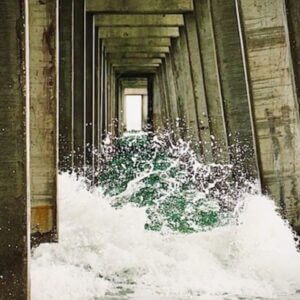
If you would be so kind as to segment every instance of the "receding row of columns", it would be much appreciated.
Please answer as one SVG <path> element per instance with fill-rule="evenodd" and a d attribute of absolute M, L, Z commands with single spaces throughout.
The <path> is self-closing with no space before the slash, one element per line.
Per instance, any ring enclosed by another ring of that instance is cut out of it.
<path fill-rule="evenodd" d="M 300 7 L 293 1 L 264 0 L 259 2 L 252 0 L 242 1 L 194 0 L 194 12 L 184 14 L 185 27 L 180 27 L 179 39 L 173 39 L 170 50 L 155 77 L 155 110 L 154 114 L 156 128 L 172 129 L 176 132 L 175 120 L 179 118 L 180 126 L 178 136 L 183 138 L 190 137 L 201 144 L 199 151 L 206 162 L 226 162 L 239 165 L 240 171 L 258 179 L 264 191 L 270 194 L 281 208 L 283 215 L 288 219 L 295 230 L 300 231 L 300 168 L 299 71 L 299 23 Z"/>
<path fill-rule="evenodd" d="M 109 131 L 116 137 L 124 130 L 123 113 L 124 89 L 129 86 L 125 82 L 129 77 L 146 79 L 148 90 L 147 123 L 156 131 L 173 129 L 175 138 L 191 139 L 197 152 L 208 162 L 239 163 L 244 172 L 259 179 L 263 188 L 274 198 L 293 227 L 300 232 L 300 120 L 299 116 L 300 86 L 300 54 L 299 23 L 300 7 L 294 0 L 270 0 L 193 0 L 193 12 L 190 0 L 168 0 L 173 6 L 166 12 L 175 13 L 180 9 L 188 9 L 183 17 L 173 17 L 169 20 L 175 27 L 146 30 L 98 30 L 98 26 L 110 25 L 109 16 L 102 20 L 100 14 L 96 17 L 92 13 L 100 9 L 109 13 L 116 6 L 112 1 L 78 0 L 18 1 L 4 0 L 0 7 L 0 139 L 1 143 L 0 156 L 0 259 L 0 279 L 0 296 L 4 299 L 26 299 L 29 293 L 28 284 L 29 223 L 34 243 L 58 241 L 57 216 L 57 171 L 74 171 L 92 178 L 98 166 L 96 151 L 101 153 L 101 143 Z M 154 13 L 150 1 L 128 0 L 128 6 L 119 8 L 124 12 Z M 119 34 L 131 34 L 142 37 L 145 31 L 159 37 L 146 37 L 148 45 L 118 44 Z M 129 63 L 138 50 L 140 63 Z M 172 37 L 171 43 L 160 34 Z M 124 18 L 124 27 L 131 21 Z M 99 7 L 104 1 L 108 6 Z M 237 160 L 242 153 L 243 161 Z M 104 41 L 107 36 L 115 38 Z M 167 7 L 161 4 L 161 10 Z"/>

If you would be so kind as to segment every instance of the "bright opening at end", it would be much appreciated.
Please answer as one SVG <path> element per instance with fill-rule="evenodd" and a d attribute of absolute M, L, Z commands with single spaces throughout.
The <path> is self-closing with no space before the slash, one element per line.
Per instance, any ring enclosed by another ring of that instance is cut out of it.
<path fill-rule="evenodd" d="M 141 131 L 142 129 L 142 96 L 140 95 L 127 95 L 126 98 L 126 127 L 127 131 Z"/>

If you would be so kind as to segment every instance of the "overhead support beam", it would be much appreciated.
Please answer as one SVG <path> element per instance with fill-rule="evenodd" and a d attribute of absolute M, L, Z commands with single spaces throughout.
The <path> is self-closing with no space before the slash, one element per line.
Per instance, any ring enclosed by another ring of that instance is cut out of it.
<path fill-rule="evenodd" d="M 145 38 L 168 37 L 178 37 L 179 35 L 179 31 L 178 27 L 147 27 L 143 26 L 145 27 L 123 27 L 119 28 L 115 27 L 100 27 L 99 30 L 99 37 L 104 39 L 109 38 Z"/>
<path fill-rule="evenodd" d="M 128 67 L 126 66 L 133 67 L 158 67 L 161 65 L 158 63 L 147 63 L 141 64 L 125 63 L 113 63 L 112 66 L 115 67 Z"/>
<path fill-rule="evenodd" d="M 134 67 L 136 66 L 132 66 L 128 67 L 114 67 L 115 72 L 119 74 L 117 75 L 133 74 L 131 73 L 140 74 L 151 74 L 156 73 L 157 69 L 157 67 L 148 67 L 142 66 Z"/>
<path fill-rule="evenodd" d="M 116 47 L 121 46 L 170 46 L 171 42 L 170 38 L 121 38 L 123 39 L 117 38 L 113 38 L 111 39 L 105 39 L 104 42 L 105 46 L 109 46 L 108 47 L 112 46 Z"/>
<path fill-rule="evenodd" d="M 121 59 L 128 58 L 165 58 L 166 54 L 164 53 L 142 53 L 138 52 L 136 53 L 132 52 L 134 53 L 117 53 L 109 54 L 108 57 L 110 59 L 114 59 L 119 58 L 117 59 L 123 58 Z"/>
<path fill-rule="evenodd" d="M 87 0 L 86 5 L 87 11 L 107 13 L 136 13 L 134 14 L 143 13 L 171 14 L 178 13 L 182 13 L 189 12 L 193 10 L 193 0 L 130 0 Z"/>
<path fill-rule="evenodd" d="M 136 52 L 145 53 L 169 53 L 169 47 L 158 47 L 146 46 L 142 48 L 137 46 L 126 46 L 121 48 L 111 47 L 111 46 L 106 48 L 108 54 L 109 53 L 138 53 Z"/>
<path fill-rule="evenodd" d="M 163 61 L 159 58 L 114 58 L 109 61 L 113 64 L 133 64 L 137 65 L 144 64 L 159 64 Z"/>
<path fill-rule="evenodd" d="M 173 14 L 168 15 L 146 14 L 131 15 L 125 14 L 126 15 L 114 14 L 116 15 L 110 14 L 101 15 L 97 14 L 99 15 L 95 15 L 95 26 L 104 27 L 124 26 L 135 27 L 141 26 L 143 27 L 148 26 L 152 27 L 153 26 L 183 26 L 184 24 L 183 16 L 178 14 L 179 15 Z"/>
<path fill-rule="evenodd" d="M 120 80 L 120 84 L 125 88 L 147 88 L 148 82 L 149 81 L 145 78 L 125 78 Z"/>

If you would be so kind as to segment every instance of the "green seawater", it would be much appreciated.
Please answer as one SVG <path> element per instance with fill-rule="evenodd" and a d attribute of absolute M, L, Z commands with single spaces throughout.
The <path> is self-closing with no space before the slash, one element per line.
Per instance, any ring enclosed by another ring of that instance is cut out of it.
<path fill-rule="evenodd" d="M 207 230 L 220 225 L 226 217 L 224 213 L 222 213 L 217 201 L 208 197 L 197 187 L 192 179 L 193 177 L 182 161 L 164 144 L 159 143 L 147 134 L 141 134 L 137 135 L 127 135 L 122 137 L 117 140 L 111 157 L 105 161 L 104 168 L 100 171 L 99 184 L 103 187 L 105 194 L 115 198 L 114 206 L 117 208 L 121 207 L 127 203 L 133 203 L 139 207 L 145 207 L 148 220 L 145 225 L 145 229 L 154 231 L 169 230 L 182 233 L 191 233 L 196 231 Z"/>

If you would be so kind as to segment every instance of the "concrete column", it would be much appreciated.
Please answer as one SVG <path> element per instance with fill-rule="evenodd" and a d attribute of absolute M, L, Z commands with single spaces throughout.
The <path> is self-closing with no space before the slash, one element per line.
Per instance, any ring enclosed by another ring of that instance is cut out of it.
<path fill-rule="evenodd" d="M 215 162 L 228 162 L 229 158 L 227 150 L 227 138 L 225 122 L 223 111 L 223 98 L 221 91 L 218 71 L 217 66 L 216 49 L 212 23 L 211 9 L 209 0 L 194 0 L 194 7 L 198 36 L 200 55 L 202 59 L 205 90 L 207 99 L 207 106 L 209 118 L 210 131 L 213 137 L 213 145 L 214 143 L 213 152 Z"/>
<path fill-rule="evenodd" d="M 113 67 L 111 67 L 110 80 L 111 84 L 110 93 L 110 97 L 109 102 L 110 100 L 111 113 L 110 117 L 111 121 L 111 132 L 114 137 L 118 136 L 117 135 L 117 130 L 118 124 L 117 117 L 118 119 L 117 112 L 117 106 L 116 97 L 117 99 L 116 90 L 116 81 L 115 72 Z"/>
<path fill-rule="evenodd" d="M 87 13 L 86 16 L 86 87 L 86 101 L 85 108 L 86 106 L 85 113 L 86 111 L 85 118 L 85 131 L 86 129 L 85 138 L 85 142 L 86 166 L 89 171 L 87 172 L 93 174 L 93 149 L 94 145 L 93 141 L 94 127 L 95 126 L 93 117 L 94 111 L 94 95 L 93 91 L 94 85 L 93 77 L 94 59 L 94 27 L 93 16 L 91 13 Z"/>
<path fill-rule="evenodd" d="M 147 83 L 148 95 L 148 111 L 147 126 L 149 130 L 152 130 L 153 128 L 154 108 L 153 110 L 154 94 L 154 75 L 149 75 L 147 79 L 148 85 Z"/>
<path fill-rule="evenodd" d="M 286 0 L 286 9 L 288 24 L 289 37 L 289 41 L 291 49 L 293 68 L 295 79 L 295 84 L 298 101 L 298 110 L 300 105 L 300 2 L 292 0 Z"/>
<path fill-rule="evenodd" d="M 94 85 L 93 89 L 94 107 L 94 112 L 93 117 L 95 126 L 94 127 L 94 136 L 93 134 L 94 140 L 93 142 L 94 146 L 94 162 L 95 170 L 98 170 L 98 154 L 100 150 L 100 143 L 101 139 L 100 136 L 101 128 L 100 124 L 101 116 L 100 118 L 101 108 L 100 100 L 101 94 L 101 83 L 100 85 L 101 79 L 101 39 L 99 41 L 97 28 L 95 28 L 94 46 L 95 52 L 94 51 L 93 77 Z"/>
<path fill-rule="evenodd" d="M 104 67 L 103 72 L 104 70 L 103 83 L 103 104 L 102 102 L 103 108 L 103 138 L 105 138 L 108 132 L 108 67 L 107 54 L 104 48 L 104 54 L 103 52 L 104 60 Z"/>
<path fill-rule="evenodd" d="M 0 17 L 1 21 L 0 30 L 0 100 L 0 142 L 1 146 L 0 153 L 0 237 L 0 289 L 1 299 L 24 300 L 29 299 L 28 261 L 29 239 L 28 231 L 29 223 L 29 203 L 30 199 L 28 166 L 29 136 L 28 120 L 29 114 L 29 98 L 25 91 L 27 66 L 25 64 L 25 1 L 19 1 L 3 0 L 0 6 Z"/>
<path fill-rule="evenodd" d="M 155 132 L 159 132 L 161 131 L 163 127 L 163 123 L 162 119 L 163 115 L 161 103 L 162 103 L 160 87 L 158 75 L 156 73 L 154 77 L 153 88 L 153 119 L 152 117 L 153 123 L 153 129 Z"/>
<path fill-rule="evenodd" d="M 229 0 L 225 2 L 222 0 L 211 0 L 211 7 L 213 28 L 216 48 L 216 53 L 221 91 L 223 98 L 223 103 L 224 113 L 227 130 L 227 138 L 232 164 L 238 164 L 248 175 L 256 177 L 257 173 L 256 156 L 254 149 L 252 127 L 251 107 L 249 106 L 245 74 L 243 62 L 241 43 L 236 12 L 235 0 Z"/>
<path fill-rule="evenodd" d="M 159 69 L 159 71 L 157 72 L 159 87 L 160 92 L 161 96 L 160 98 L 161 104 L 160 102 L 161 110 L 163 130 L 169 130 L 170 126 L 169 127 L 170 119 L 170 108 L 168 102 L 168 96 L 165 85 L 164 80 L 162 69 L 162 65 Z"/>
<path fill-rule="evenodd" d="M 251 100 L 254 110 L 254 119 L 257 137 L 263 185 L 281 208 L 283 213 L 288 219 L 293 227 L 300 232 L 300 129 L 298 102 L 294 90 L 293 74 L 291 64 L 289 46 L 285 26 L 284 2 L 280 0 L 262 0 L 258 3 L 253 0 L 237 1 L 242 25 L 247 66 L 251 95 Z"/>
<path fill-rule="evenodd" d="M 63 172 L 70 171 L 73 165 L 73 111 L 73 0 L 59 0 L 59 29 L 60 27 L 59 36 L 59 170 Z"/>
<path fill-rule="evenodd" d="M 207 100 L 204 81 L 203 68 L 200 53 L 198 37 L 197 30 L 196 21 L 194 13 L 190 13 L 185 15 L 185 22 L 187 33 L 187 38 L 191 70 L 193 83 L 193 89 L 196 105 L 197 116 L 202 145 L 203 156 L 206 162 L 213 162 L 213 156 L 211 142 L 211 132 L 209 124 L 209 120 L 207 104 Z"/>
<path fill-rule="evenodd" d="M 191 139 L 195 145 L 199 140 L 199 135 L 197 113 L 195 105 L 195 100 L 193 92 L 191 73 L 189 60 L 189 56 L 187 44 L 187 40 L 185 28 L 181 27 L 180 30 L 180 36 L 178 39 L 172 40 L 172 48 L 171 50 L 173 55 L 174 71 L 177 88 L 176 87 L 177 95 L 177 99 L 179 106 L 181 120 L 185 122 L 187 128 L 185 128 L 184 124 L 181 125 L 183 130 L 183 137 L 187 139 Z"/>
<path fill-rule="evenodd" d="M 57 13 L 56 0 L 50 0 L 45 3 L 37 0 L 33 0 L 29 2 L 29 44 L 30 50 L 29 54 L 30 74 L 30 138 L 31 142 L 30 149 L 31 187 L 31 224 L 34 243 L 45 242 L 49 242 L 57 240 L 57 128 L 57 74 L 56 51 L 57 47 L 56 43 L 57 33 L 56 23 L 57 19 Z"/>
<path fill-rule="evenodd" d="M 106 89 L 105 85 L 106 75 L 106 68 L 105 51 L 103 43 L 101 41 L 101 64 L 100 83 L 100 87 L 101 85 L 100 92 L 101 90 L 100 99 L 100 139 L 102 143 L 102 141 L 105 135 L 104 136 L 105 128 L 105 120 L 106 122 L 105 113 L 105 108 L 106 110 L 105 101 L 105 97 Z"/>
<path fill-rule="evenodd" d="M 74 101 L 73 116 L 74 122 L 73 127 L 74 141 L 73 139 L 74 149 L 74 166 L 75 172 L 80 173 L 82 172 L 85 165 L 85 55 L 86 57 L 85 48 L 85 0 L 75 0 L 74 3 L 74 29 L 73 33 L 74 39 L 73 59 L 74 71 L 74 80 L 73 84 L 74 92 Z"/>
<path fill-rule="evenodd" d="M 146 127 L 147 129 L 148 110 L 148 95 L 142 95 L 142 127 L 144 131 L 145 129 Z"/>
<path fill-rule="evenodd" d="M 180 137 L 180 133 L 178 129 L 177 122 L 178 124 L 179 116 L 178 107 L 176 90 L 172 64 L 171 58 L 169 54 L 167 54 L 166 57 L 164 64 L 166 71 L 167 84 L 169 97 L 170 105 L 172 111 L 173 119 L 173 127 L 172 129 L 174 130 L 175 136 L 177 139 Z"/>

